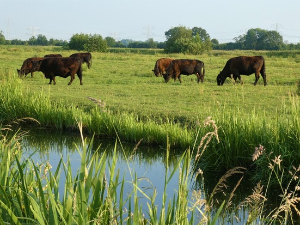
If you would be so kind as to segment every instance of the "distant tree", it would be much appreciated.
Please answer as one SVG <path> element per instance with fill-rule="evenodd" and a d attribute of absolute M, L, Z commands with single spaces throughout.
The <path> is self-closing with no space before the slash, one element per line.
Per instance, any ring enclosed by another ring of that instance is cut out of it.
<path fill-rule="evenodd" d="M 12 40 L 11 40 L 10 44 L 13 45 L 24 45 L 28 42 L 26 41 L 25 41 L 18 39 L 14 39 Z"/>
<path fill-rule="evenodd" d="M 36 38 L 37 37 L 33 36 L 28 40 L 28 44 L 31 45 L 36 45 Z"/>
<path fill-rule="evenodd" d="M 51 38 L 48 42 L 48 45 L 55 46 L 67 46 L 68 44 L 68 42 L 64 40 L 60 40 Z"/>
<path fill-rule="evenodd" d="M 162 49 L 164 49 L 166 46 L 166 42 L 158 42 L 157 44 L 157 48 Z"/>
<path fill-rule="evenodd" d="M 87 42 L 83 45 L 85 51 L 92 52 L 96 51 L 97 52 L 103 52 L 107 51 L 107 43 L 105 39 L 103 39 L 101 35 L 96 35 L 90 35 L 88 38 Z"/>
<path fill-rule="evenodd" d="M 216 39 L 212 39 L 211 41 L 213 45 L 218 45 L 219 43 L 220 42 Z"/>
<path fill-rule="evenodd" d="M 107 43 L 107 46 L 110 47 L 116 47 L 117 43 L 113 37 L 106 37 L 105 39 Z"/>
<path fill-rule="evenodd" d="M 69 48 L 72 49 L 80 51 L 80 50 L 84 50 L 84 44 L 86 44 L 88 42 L 89 36 L 90 35 L 86 34 L 80 33 L 82 34 L 74 34 L 70 39 L 69 44 Z"/>
<path fill-rule="evenodd" d="M 196 27 L 189 29 L 183 26 L 179 26 L 179 27 L 172 28 L 165 32 L 166 40 L 165 48 L 164 49 L 166 53 L 181 53 L 200 54 L 204 52 L 205 51 L 210 51 L 212 48 L 212 44 L 210 40 L 210 38 L 206 31 L 207 30 L 201 29 L 203 28 Z"/>
<path fill-rule="evenodd" d="M 127 47 L 120 41 L 116 42 L 115 48 L 116 47 L 123 48 Z"/>
<path fill-rule="evenodd" d="M 37 36 L 36 43 L 35 45 L 46 46 L 48 45 L 48 41 L 46 37 L 47 36 L 45 36 L 41 34 L 40 34 Z"/>
<path fill-rule="evenodd" d="M 185 28 L 187 27 L 181 26 L 180 27 L 176 27 L 172 28 L 165 32 L 166 39 L 166 45 L 165 49 L 164 49 L 166 53 L 186 53 L 189 44 L 192 36 L 192 30 Z"/>
<path fill-rule="evenodd" d="M 282 36 L 276 31 L 270 31 L 258 28 L 254 29 L 249 29 L 245 35 L 241 35 L 237 37 L 234 39 L 236 43 L 239 47 L 240 49 L 255 50 L 277 50 L 281 49 L 284 44 Z"/>
<path fill-rule="evenodd" d="M 0 30 L 0 45 L 4 45 L 6 42 L 5 37 L 2 30 L 1 32 Z"/>
<path fill-rule="evenodd" d="M 128 46 L 131 42 L 135 42 L 131 39 L 122 39 L 120 42 L 126 47 L 128 47 Z"/>
<path fill-rule="evenodd" d="M 157 43 L 152 39 L 154 38 L 149 38 L 146 42 L 146 48 L 157 48 Z"/>
<path fill-rule="evenodd" d="M 195 37 L 198 35 L 200 38 L 202 42 L 209 40 L 210 40 L 210 36 L 209 35 L 206 31 L 206 30 L 199 27 L 193 27 L 192 30 L 192 36 Z"/>

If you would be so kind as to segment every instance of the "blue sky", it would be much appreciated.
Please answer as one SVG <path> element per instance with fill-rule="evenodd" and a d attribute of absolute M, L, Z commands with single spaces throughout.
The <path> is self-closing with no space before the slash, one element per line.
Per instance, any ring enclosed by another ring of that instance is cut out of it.
<path fill-rule="evenodd" d="M 300 0 L 294 0 L 281 1 L 275 0 L 253 0 L 249 1 L 237 0 L 209 0 L 205 1 L 199 0 L 80 0 L 54 0 L 50 1 L 38 0 L 2 0 L 0 11 L 0 29 L 7 39 L 16 39 L 27 40 L 34 34 L 41 34 L 49 38 L 60 39 L 68 41 L 72 35 L 77 33 L 94 34 L 100 34 L 103 38 L 109 36 L 113 37 L 117 40 L 128 39 L 144 41 L 151 37 L 156 41 L 165 41 L 165 31 L 177 26 L 184 26 L 188 28 L 200 27 L 206 30 L 211 38 L 216 38 L 220 43 L 231 42 L 233 38 L 246 33 L 247 29 L 256 28 L 271 30 L 277 30 L 283 37 L 284 41 L 291 43 L 300 43 Z"/>

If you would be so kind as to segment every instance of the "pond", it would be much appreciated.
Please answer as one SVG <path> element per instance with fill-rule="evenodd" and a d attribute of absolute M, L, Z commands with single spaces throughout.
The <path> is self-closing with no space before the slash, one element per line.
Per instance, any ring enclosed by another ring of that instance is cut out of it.
<path fill-rule="evenodd" d="M 140 184 L 145 193 L 152 195 L 155 188 L 157 192 L 156 202 L 159 213 L 164 190 L 165 174 L 169 177 L 183 152 L 179 150 L 169 152 L 169 166 L 166 165 L 166 148 L 158 146 L 154 147 L 124 143 L 114 140 L 93 138 L 92 147 L 93 151 L 107 152 L 107 161 L 111 163 L 115 147 L 117 151 L 117 167 L 120 171 L 120 177 L 124 176 L 125 181 L 133 181 L 135 175 L 143 180 Z M 37 129 L 30 129 L 28 134 L 22 138 L 23 155 L 25 158 L 33 154 L 32 158 L 34 162 L 39 164 L 49 162 L 52 167 L 52 172 L 55 171 L 61 158 L 66 162 L 69 156 L 72 168 L 72 174 L 75 175 L 79 169 L 81 158 L 80 153 L 82 144 L 80 134 L 74 133 L 60 132 L 39 128 Z M 189 189 L 191 197 L 193 190 L 201 190 L 202 198 L 207 198 L 217 183 L 220 177 L 216 172 L 204 174 L 204 183 L 199 179 L 191 182 Z M 235 197 L 232 204 L 237 205 L 253 192 L 254 185 L 249 184 L 249 180 L 246 176 L 238 189 L 235 192 Z M 248 217 L 249 213 L 247 208 L 242 208 L 236 211 L 240 220 L 236 220 L 234 215 L 228 215 L 229 220 L 228 224 L 245 224 Z M 169 199 L 173 197 L 173 194 L 177 192 L 178 188 L 179 170 L 177 170 L 167 186 L 167 194 Z M 227 181 L 231 187 L 228 191 L 226 199 L 240 178 L 240 176 Z M 143 210 L 147 211 L 147 200 L 143 195 L 139 195 Z M 61 197 L 63 194 L 65 180 L 61 172 L 60 183 Z M 133 186 L 128 182 L 125 188 L 125 193 L 129 193 Z M 225 195 L 219 195 L 219 202 L 223 201 Z M 86 137 L 86 143 L 90 143 L 91 137 Z"/>

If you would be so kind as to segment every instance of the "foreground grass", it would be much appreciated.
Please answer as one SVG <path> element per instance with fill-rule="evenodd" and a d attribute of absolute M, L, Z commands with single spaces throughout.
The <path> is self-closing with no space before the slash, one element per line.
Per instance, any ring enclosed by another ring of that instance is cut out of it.
<path fill-rule="evenodd" d="M 50 163 L 35 164 L 31 157 L 23 159 L 19 141 L 22 134 L 18 133 L 8 135 L 5 129 L 1 129 L 0 152 L 0 224 L 152 224 L 223 224 L 229 221 L 239 221 L 241 217 L 237 213 L 241 207 L 247 209 L 249 215 L 243 220 L 248 224 L 288 224 L 297 222 L 295 215 L 300 215 L 299 207 L 300 199 L 297 195 L 299 188 L 299 180 L 300 167 L 289 171 L 292 176 L 288 185 L 283 185 L 281 178 L 288 172 L 281 170 L 281 162 L 280 155 L 273 160 L 271 155 L 266 154 L 266 149 L 262 146 L 257 147 L 253 155 L 254 162 L 261 159 L 269 161 L 269 168 L 268 173 L 270 178 L 274 176 L 280 187 L 282 192 L 280 205 L 267 212 L 265 208 L 268 202 L 266 197 L 270 187 L 268 182 L 265 187 L 258 183 L 253 190 L 253 193 L 237 205 L 232 205 L 232 199 L 242 180 L 246 168 L 236 167 L 229 170 L 219 179 L 211 193 L 206 193 L 204 185 L 201 189 L 193 191 L 192 195 L 189 194 L 189 188 L 194 179 L 200 177 L 204 179 L 202 170 L 194 171 L 191 151 L 184 152 L 173 169 L 169 171 L 168 154 L 170 150 L 166 149 L 166 166 L 164 183 L 165 187 L 158 211 L 155 188 L 153 193 L 148 194 L 144 190 L 145 183 L 141 188 L 141 181 L 148 178 L 139 178 L 130 168 L 131 180 L 124 180 L 120 171 L 116 169 L 117 159 L 116 148 L 110 163 L 106 159 L 106 153 L 98 154 L 98 151 L 91 151 L 88 146 L 92 146 L 91 142 L 87 145 L 82 135 L 82 146 L 76 146 L 81 156 L 81 164 L 76 174 L 72 174 L 70 159 L 64 162 L 62 157 L 56 169 L 51 167 Z M 204 122 L 213 129 L 201 139 L 201 143 L 197 149 L 196 157 L 202 158 L 201 153 L 207 151 L 207 147 L 214 138 L 218 138 L 217 127 L 213 121 L 208 119 Z M 220 204 L 220 198 L 216 197 L 218 193 L 224 193 L 227 181 L 230 177 L 237 174 L 241 176 L 229 195 Z M 179 179 L 176 195 L 169 197 L 166 192 L 168 184 L 178 169 Z M 143 208 L 140 201 L 141 197 L 147 200 L 147 209 Z M 131 192 L 124 192 L 124 184 L 131 186 Z M 61 175 L 65 177 L 66 183 L 59 182 Z M 129 167 L 130 156 L 124 155 L 127 159 Z M 81 131 L 82 125 L 78 124 Z"/>

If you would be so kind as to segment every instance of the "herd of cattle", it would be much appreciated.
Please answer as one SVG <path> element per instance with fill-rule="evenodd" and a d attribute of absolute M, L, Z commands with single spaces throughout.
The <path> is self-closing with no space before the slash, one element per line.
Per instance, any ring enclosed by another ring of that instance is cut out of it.
<path fill-rule="evenodd" d="M 32 78 L 33 72 L 38 71 L 42 71 L 45 77 L 50 79 L 49 84 L 54 83 L 56 85 L 55 76 L 65 77 L 71 76 L 71 81 L 67 84 L 71 84 L 75 78 L 76 73 L 78 77 L 82 86 L 82 63 L 87 63 L 88 68 L 92 67 L 91 66 L 92 58 L 91 53 L 76 53 L 64 58 L 61 54 L 50 54 L 43 57 L 37 57 L 29 58 L 24 61 L 20 70 L 17 70 L 19 76 L 26 75 L 30 73 Z"/>
<path fill-rule="evenodd" d="M 52 54 L 41 57 L 27 58 L 29 59 L 24 60 L 23 64 L 20 70 L 17 70 L 19 76 L 26 75 L 30 73 L 32 77 L 34 71 L 42 71 L 45 77 L 50 79 L 49 85 L 53 82 L 56 85 L 55 76 L 66 77 L 71 76 L 71 79 L 69 85 L 73 82 L 76 73 L 79 78 L 81 86 L 82 84 L 82 63 L 87 63 L 88 68 L 90 68 L 92 58 L 91 53 L 76 53 L 64 58 L 59 54 Z M 265 69 L 265 62 L 263 56 L 240 56 L 229 59 L 223 69 L 217 77 L 217 85 L 223 85 L 227 77 L 233 78 L 236 82 L 237 78 L 241 81 L 241 75 L 250 75 L 255 73 L 255 80 L 254 85 L 256 85 L 261 74 L 264 81 L 264 85 L 267 85 Z M 162 58 L 156 61 L 153 71 L 156 76 L 163 76 L 167 83 L 172 77 L 175 82 L 177 78 L 182 83 L 180 76 L 183 75 L 189 75 L 196 74 L 198 83 L 203 82 L 205 73 L 204 62 L 198 60 Z"/>
<path fill-rule="evenodd" d="M 227 77 L 231 77 L 231 75 L 236 82 L 237 78 L 241 81 L 241 75 L 250 75 L 255 73 L 255 80 L 254 85 L 256 85 L 261 73 L 264 81 L 264 85 L 267 85 L 266 79 L 265 66 L 265 62 L 263 56 L 238 56 L 240 57 L 235 57 L 228 60 L 225 66 L 222 70 L 217 77 L 217 84 L 222 86 Z M 197 76 L 198 82 L 203 82 L 205 73 L 204 63 L 198 60 L 178 59 L 175 60 L 167 58 L 161 58 L 156 61 L 153 71 L 156 76 L 163 76 L 167 83 L 172 77 L 176 81 L 177 77 L 181 83 L 180 75 L 190 75 L 194 74 Z"/>

